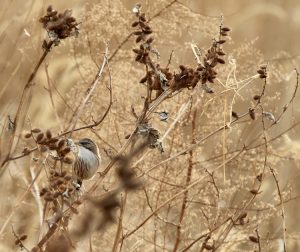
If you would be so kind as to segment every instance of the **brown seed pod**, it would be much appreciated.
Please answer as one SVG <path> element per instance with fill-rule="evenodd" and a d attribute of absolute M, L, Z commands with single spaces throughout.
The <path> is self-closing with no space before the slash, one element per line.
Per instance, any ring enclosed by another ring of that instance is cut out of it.
<path fill-rule="evenodd" d="M 57 150 L 58 148 L 59 147 L 55 144 L 49 144 L 48 146 L 50 150 Z"/>
<path fill-rule="evenodd" d="M 243 219 L 247 217 L 247 213 L 245 211 L 243 214 L 242 212 L 238 218 L 239 219 Z"/>
<path fill-rule="evenodd" d="M 142 40 L 143 36 L 144 35 L 139 35 L 136 39 L 136 43 L 138 43 Z"/>
<path fill-rule="evenodd" d="M 62 148 L 65 142 L 65 139 L 61 139 L 58 143 L 58 148 Z"/>
<path fill-rule="evenodd" d="M 148 75 L 144 76 L 139 82 L 141 83 L 145 83 L 147 80 L 148 79 Z"/>
<path fill-rule="evenodd" d="M 26 155 L 30 153 L 30 151 L 28 147 L 25 147 L 22 152 L 22 153 Z"/>
<path fill-rule="evenodd" d="M 53 6 L 51 5 L 50 4 L 47 8 L 47 12 L 52 12 L 53 10 Z"/>
<path fill-rule="evenodd" d="M 136 27 L 139 23 L 139 21 L 136 21 L 132 23 L 132 27 Z"/>
<path fill-rule="evenodd" d="M 260 182 L 262 182 L 262 178 L 263 176 L 261 172 L 260 174 L 256 176 L 256 179 Z"/>
<path fill-rule="evenodd" d="M 40 143 L 42 140 L 44 136 L 44 133 L 40 133 L 40 135 L 39 133 L 36 139 L 37 143 Z"/>
<path fill-rule="evenodd" d="M 42 131 L 38 128 L 35 128 L 30 131 L 33 133 L 40 133 Z"/>
<path fill-rule="evenodd" d="M 218 44 L 222 44 L 226 43 L 226 40 L 221 40 L 217 41 Z"/>
<path fill-rule="evenodd" d="M 144 32 L 140 31 L 135 31 L 137 32 L 133 32 L 133 35 L 140 35 Z"/>
<path fill-rule="evenodd" d="M 61 152 L 62 155 L 65 155 L 71 151 L 70 147 L 65 147 L 67 148 L 64 148 Z"/>
<path fill-rule="evenodd" d="M 29 138 L 33 135 L 31 133 L 27 133 L 23 136 L 26 138 Z"/>
<path fill-rule="evenodd" d="M 221 29 L 221 30 L 227 32 L 232 30 L 228 27 L 224 27 L 222 28 Z"/>
<path fill-rule="evenodd" d="M 227 55 L 222 51 L 218 51 L 217 54 L 221 56 Z"/>
<path fill-rule="evenodd" d="M 138 54 L 135 59 L 136 61 L 140 61 L 142 58 L 142 54 Z"/>
<path fill-rule="evenodd" d="M 52 138 L 52 134 L 50 130 L 48 129 L 46 132 L 46 136 L 49 140 L 50 139 Z"/>
<path fill-rule="evenodd" d="M 264 74 L 262 74 L 258 76 L 260 77 L 258 78 L 264 79 L 268 76 Z"/>
<path fill-rule="evenodd" d="M 153 39 L 155 38 L 151 37 L 147 39 L 146 43 L 150 44 L 155 40 Z"/>
<path fill-rule="evenodd" d="M 52 138 L 47 142 L 50 143 L 54 143 L 58 142 L 58 139 L 56 138 Z"/>
<path fill-rule="evenodd" d="M 233 118 L 238 119 L 239 118 L 238 114 L 234 111 L 232 111 L 232 117 L 235 117 Z"/>
<path fill-rule="evenodd" d="M 22 241 L 26 240 L 28 236 L 25 234 L 22 235 L 18 238 Z"/>
<path fill-rule="evenodd" d="M 255 195 L 259 194 L 258 190 L 254 189 L 250 190 L 250 193 L 254 195 Z"/>
<path fill-rule="evenodd" d="M 47 188 L 42 188 L 40 192 L 40 196 L 41 198 L 44 194 L 45 195 L 46 192 L 47 194 L 48 190 Z"/>
<path fill-rule="evenodd" d="M 141 53 L 142 52 L 138 49 L 133 49 L 133 52 L 137 54 Z"/>
<path fill-rule="evenodd" d="M 252 120 L 255 120 L 256 119 L 255 110 L 256 109 L 250 108 L 249 109 L 249 114 Z"/>
<path fill-rule="evenodd" d="M 257 237 L 253 236 L 249 236 L 249 240 L 255 243 L 259 243 L 259 241 Z"/>
<path fill-rule="evenodd" d="M 150 30 L 144 30 L 144 34 L 148 34 L 147 35 L 152 33 L 154 31 Z"/>
<path fill-rule="evenodd" d="M 225 61 L 224 60 L 220 58 L 216 58 L 217 62 L 221 64 L 225 64 Z"/>
<path fill-rule="evenodd" d="M 46 196 L 45 194 L 44 200 L 47 201 L 53 201 L 54 199 L 54 198 L 51 194 L 47 194 Z"/>
<path fill-rule="evenodd" d="M 146 22 L 145 13 L 143 13 L 140 15 L 140 19 L 142 22 Z"/>
<path fill-rule="evenodd" d="M 264 71 L 260 69 L 256 72 L 259 74 L 265 74 L 265 71 Z"/>
<path fill-rule="evenodd" d="M 254 95 L 253 99 L 256 100 L 260 100 L 261 96 L 259 95 Z"/>

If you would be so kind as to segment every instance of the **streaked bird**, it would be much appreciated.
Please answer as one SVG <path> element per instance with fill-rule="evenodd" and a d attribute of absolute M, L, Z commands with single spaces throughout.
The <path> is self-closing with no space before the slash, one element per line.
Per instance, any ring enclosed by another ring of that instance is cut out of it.
<path fill-rule="evenodd" d="M 85 180 L 92 178 L 96 172 L 101 163 L 101 158 L 98 147 L 91 139 L 87 138 L 84 138 L 79 140 L 76 144 L 77 150 L 75 154 L 75 160 L 73 166 L 74 173 L 76 176 L 78 185 L 80 186 L 82 185 L 82 181 Z"/>

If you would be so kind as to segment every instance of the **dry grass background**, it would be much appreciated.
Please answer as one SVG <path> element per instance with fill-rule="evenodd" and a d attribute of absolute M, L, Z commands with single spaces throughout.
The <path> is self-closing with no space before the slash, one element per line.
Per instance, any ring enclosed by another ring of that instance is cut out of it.
<path fill-rule="evenodd" d="M 115 212 L 115 221 L 101 230 L 72 241 L 77 251 L 205 251 L 203 244 L 213 245 L 219 251 L 300 251 L 299 228 L 300 216 L 298 212 L 300 191 L 299 176 L 299 93 L 276 125 L 266 118 L 262 121 L 259 109 L 254 122 L 248 115 L 226 129 L 209 135 L 230 122 L 232 109 L 240 115 L 256 105 L 253 96 L 261 93 L 265 81 L 258 77 L 256 72 L 261 64 L 268 63 L 268 75 L 266 89 L 262 101 L 263 109 L 278 118 L 284 106 L 292 98 L 296 83 L 295 67 L 299 69 L 299 51 L 300 5 L 297 0 L 274 1 L 261 0 L 199 1 L 177 1 L 161 12 L 172 1 L 140 1 L 148 18 L 160 13 L 151 20 L 151 26 L 154 31 L 154 45 L 161 54 L 159 64 L 165 67 L 173 50 L 170 66 L 171 71 L 178 71 L 180 64 L 195 67 L 196 63 L 190 44 L 195 43 L 204 51 L 208 49 L 212 39 L 217 37 L 221 13 L 224 17 L 224 24 L 232 29 L 229 41 L 224 45 L 226 65 L 218 67 L 218 80 L 212 86 L 215 94 L 207 94 L 198 86 L 193 90 L 184 90 L 175 96 L 163 102 L 155 111 L 169 111 L 168 123 L 160 121 L 156 113 L 152 114 L 150 122 L 160 133 L 165 152 L 161 154 L 157 149 L 147 149 L 133 158 L 131 167 L 143 182 L 143 189 L 117 194 L 122 207 Z M 111 57 L 122 41 L 132 32 L 131 23 L 136 19 L 131 11 L 134 1 L 37 1 L 3 0 L 0 12 L 0 65 L 1 161 L 5 157 L 10 133 L 8 116 L 14 118 L 23 87 L 42 52 L 41 45 L 46 34 L 38 20 L 50 3 L 58 10 L 73 9 L 73 16 L 81 23 L 79 38 L 68 38 L 52 50 L 39 70 L 23 108 L 22 118 L 12 156 L 18 155 L 26 146 L 35 147 L 22 136 L 32 128 L 50 129 L 55 136 L 69 127 L 75 108 L 80 105 L 102 61 L 106 43 Z M 15 238 L 11 226 L 17 233 L 29 235 L 23 244 L 29 249 L 35 246 L 43 234 L 40 228 L 41 207 L 45 203 L 37 196 L 40 189 L 47 186 L 45 154 L 34 153 L 11 162 L 1 168 L 0 251 L 16 251 L 20 248 L 14 244 Z M 134 38 L 130 37 L 109 62 L 112 80 L 113 96 L 113 105 L 104 121 L 93 130 L 87 129 L 74 133 L 72 138 L 90 137 L 98 143 L 104 161 L 99 170 L 103 171 L 117 152 L 128 141 L 124 138 L 134 130 L 136 119 L 132 114 L 132 105 L 138 114 L 143 110 L 146 88 L 138 82 L 145 74 L 145 68 L 134 60 Z M 108 67 L 86 107 L 78 124 L 90 123 L 103 115 L 109 103 L 108 80 Z M 91 195 L 97 198 L 112 190 L 120 183 L 115 174 L 114 167 L 103 177 L 96 176 L 85 184 L 86 191 L 98 180 L 98 187 Z M 90 206 L 85 201 L 78 209 L 80 215 L 72 215 L 68 229 L 78 225 L 80 217 Z M 176 156 L 177 153 L 206 137 L 190 152 Z M 43 168 L 33 187 L 29 188 L 33 177 Z M 248 216 L 242 221 L 235 221 L 244 211 Z M 199 236 L 211 232 L 210 240 L 206 235 L 189 247 Z M 261 186 L 256 176 L 265 171 Z M 70 231 L 59 228 L 56 233 L 65 235 Z M 259 243 L 251 241 L 248 236 L 260 237 Z M 182 191 L 192 183 L 196 183 L 186 194 Z M 249 191 L 258 188 L 260 193 L 254 196 Z M 175 250 L 176 240 L 181 241 Z M 172 160 L 163 162 L 174 155 Z M 54 97 L 52 105 L 50 95 Z M 171 200 L 178 193 L 182 194 Z M 163 207 L 153 214 L 164 203 Z"/>

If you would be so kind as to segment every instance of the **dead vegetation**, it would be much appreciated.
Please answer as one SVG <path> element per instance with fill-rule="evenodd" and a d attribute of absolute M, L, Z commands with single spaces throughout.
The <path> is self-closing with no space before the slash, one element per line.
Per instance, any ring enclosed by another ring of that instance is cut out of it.
<path fill-rule="evenodd" d="M 299 76 L 296 63 L 293 67 L 264 59 L 251 42 L 237 45 L 223 16 L 209 17 L 195 13 L 182 2 L 175 0 L 149 5 L 135 4 L 130 11 L 119 1 L 97 4 L 86 4 L 84 14 L 74 14 L 71 10 L 57 11 L 51 5 L 32 25 L 40 21 L 47 37 L 40 40 L 31 33 L 31 43 L 39 49 L 31 59 L 35 67 L 27 72 L 28 80 L 20 83 L 21 88 L 14 95 L 14 109 L 1 112 L 8 119 L 2 120 L 0 159 L 1 196 L 3 200 L 0 235 L 2 250 L 51 251 L 297 251 L 298 229 L 290 223 L 296 218 L 292 207 L 299 199 L 297 144 L 291 139 L 299 127 L 298 110 L 293 106 L 298 96 Z M 97 142 L 105 162 L 94 178 L 84 183 L 82 191 L 75 189 L 72 168 L 74 157 L 67 138 L 90 137 Z M 39 93 L 37 85 L 42 85 L 48 101 L 38 99 L 36 110 L 29 109 L 30 102 Z M 73 82 L 61 93 L 58 85 L 69 79 Z M 10 91 L 5 83 L 0 91 L 2 96 Z M 204 44 L 199 44 L 200 36 L 207 38 Z M 63 70 L 61 64 L 68 57 L 68 61 Z M 25 43 L 23 50 L 33 50 Z M 69 65 L 72 70 L 64 72 Z"/>

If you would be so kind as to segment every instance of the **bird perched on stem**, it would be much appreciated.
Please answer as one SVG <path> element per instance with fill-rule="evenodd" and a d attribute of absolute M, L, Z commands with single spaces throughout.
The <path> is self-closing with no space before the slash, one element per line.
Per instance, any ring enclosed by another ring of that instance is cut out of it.
<path fill-rule="evenodd" d="M 75 160 L 73 165 L 73 169 L 74 173 L 75 174 L 77 179 L 77 183 L 79 187 L 80 188 L 82 184 L 82 181 L 85 180 L 92 178 L 100 165 L 101 161 L 101 155 L 100 157 L 98 146 L 91 139 L 87 138 L 83 138 L 76 142 L 76 151 L 74 152 L 75 156 Z M 73 144 L 72 142 L 71 145 Z"/>

